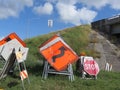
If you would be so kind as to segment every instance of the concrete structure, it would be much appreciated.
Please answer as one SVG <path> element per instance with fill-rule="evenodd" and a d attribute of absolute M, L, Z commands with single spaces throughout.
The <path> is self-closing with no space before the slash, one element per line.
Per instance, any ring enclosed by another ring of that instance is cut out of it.
<path fill-rule="evenodd" d="M 120 15 L 118 15 L 108 18 L 96 21 L 91 23 L 92 29 L 97 30 L 101 31 L 99 32 L 104 32 L 106 34 L 111 35 L 109 36 L 113 35 L 117 35 L 118 36 L 119 35 L 120 37 Z"/>

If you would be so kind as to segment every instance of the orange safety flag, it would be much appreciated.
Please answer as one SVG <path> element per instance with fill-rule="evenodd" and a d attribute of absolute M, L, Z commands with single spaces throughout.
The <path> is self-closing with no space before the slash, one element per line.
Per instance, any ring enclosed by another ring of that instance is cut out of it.
<path fill-rule="evenodd" d="M 22 80 L 23 80 L 29 77 L 28 76 L 27 70 L 24 70 L 20 72 L 21 81 Z"/>
<path fill-rule="evenodd" d="M 67 68 L 68 64 L 75 62 L 77 59 L 78 61 L 78 57 L 76 53 L 66 44 L 60 36 L 56 35 L 54 36 L 40 46 L 39 49 L 40 52 L 46 59 L 50 64 L 52 66 L 58 71 L 59 71 L 63 70 Z"/>

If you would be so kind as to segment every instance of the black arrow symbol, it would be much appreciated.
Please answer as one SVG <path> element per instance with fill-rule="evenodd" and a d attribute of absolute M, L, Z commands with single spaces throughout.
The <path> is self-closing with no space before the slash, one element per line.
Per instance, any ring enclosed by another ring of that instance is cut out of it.
<path fill-rule="evenodd" d="M 62 46 L 58 49 L 60 50 L 60 54 L 56 55 L 52 57 L 53 60 L 51 61 L 55 62 L 56 60 L 56 58 L 62 57 L 64 55 L 65 51 L 66 50 L 64 46 Z"/>

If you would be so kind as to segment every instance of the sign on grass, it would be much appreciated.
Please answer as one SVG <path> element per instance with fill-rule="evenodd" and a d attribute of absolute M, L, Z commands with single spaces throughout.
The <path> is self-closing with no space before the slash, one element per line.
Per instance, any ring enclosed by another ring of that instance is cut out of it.
<path fill-rule="evenodd" d="M 96 61 L 91 57 L 85 57 L 84 59 L 84 63 L 83 64 L 85 72 L 86 72 L 90 75 L 95 75 L 96 76 L 99 72 L 99 67 Z"/>

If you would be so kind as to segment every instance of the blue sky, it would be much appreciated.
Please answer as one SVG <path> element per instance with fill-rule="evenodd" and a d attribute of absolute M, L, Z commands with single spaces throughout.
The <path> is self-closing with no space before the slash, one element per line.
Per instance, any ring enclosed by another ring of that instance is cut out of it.
<path fill-rule="evenodd" d="M 65 28 L 71 27 L 83 24 L 90 24 L 90 22 L 106 18 L 112 17 L 112 16 L 120 14 L 120 0 L 0 0 L 0 39 L 4 37 L 13 32 L 20 36 L 19 37 L 23 39 L 32 37 L 44 34 L 55 31 L 64 29 Z M 51 19 L 53 20 L 53 27 L 48 27 L 48 20 Z"/>

